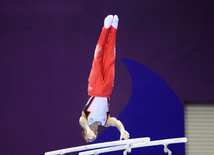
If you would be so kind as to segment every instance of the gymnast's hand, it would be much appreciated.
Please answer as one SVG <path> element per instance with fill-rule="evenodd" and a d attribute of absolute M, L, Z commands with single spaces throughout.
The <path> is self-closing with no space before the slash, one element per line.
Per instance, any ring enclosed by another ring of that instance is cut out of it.
<path fill-rule="evenodd" d="M 125 139 L 125 140 L 129 139 L 130 136 L 128 132 L 124 130 L 122 132 L 121 130 L 120 140 Z"/>

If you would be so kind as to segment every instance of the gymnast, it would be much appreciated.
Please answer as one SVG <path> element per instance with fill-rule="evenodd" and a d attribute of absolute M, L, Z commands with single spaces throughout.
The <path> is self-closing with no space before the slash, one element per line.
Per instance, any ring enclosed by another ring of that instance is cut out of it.
<path fill-rule="evenodd" d="M 116 52 L 115 50 L 116 34 L 118 26 L 119 19 L 117 15 L 108 15 L 104 20 L 104 25 L 97 44 L 95 49 L 94 58 L 91 71 L 88 80 L 88 100 L 82 112 L 82 114 L 79 120 L 80 125 L 83 129 L 82 134 L 86 142 L 93 142 L 97 137 L 98 133 L 98 129 L 99 125 L 107 127 L 112 126 L 116 127 L 120 132 L 120 140 L 125 139 L 129 139 L 129 133 L 125 129 L 122 123 L 114 117 L 110 117 L 110 112 L 109 110 L 110 106 L 109 104 L 110 100 L 110 96 L 113 89 L 115 73 L 115 56 Z"/>

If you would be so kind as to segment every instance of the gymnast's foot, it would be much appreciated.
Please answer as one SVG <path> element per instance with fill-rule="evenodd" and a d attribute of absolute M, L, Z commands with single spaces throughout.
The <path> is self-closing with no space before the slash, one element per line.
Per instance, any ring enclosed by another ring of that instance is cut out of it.
<path fill-rule="evenodd" d="M 117 15 L 114 15 L 112 25 L 116 30 L 118 27 L 118 25 L 119 19 Z"/>
<path fill-rule="evenodd" d="M 104 22 L 104 26 L 106 29 L 110 28 L 111 25 L 113 21 L 113 15 L 109 15 L 105 18 Z"/>

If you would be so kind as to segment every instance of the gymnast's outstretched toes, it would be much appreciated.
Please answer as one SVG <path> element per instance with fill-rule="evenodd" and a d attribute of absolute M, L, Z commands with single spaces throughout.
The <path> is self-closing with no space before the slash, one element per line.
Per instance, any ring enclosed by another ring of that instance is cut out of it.
<path fill-rule="evenodd" d="M 108 15 L 104 20 L 104 26 L 106 29 L 110 28 L 111 25 L 113 21 L 113 17 L 114 19 L 113 15 Z"/>
<path fill-rule="evenodd" d="M 118 27 L 118 25 L 119 19 L 117 15 L 114 15 L 112 25 L 116 30 Z"/>

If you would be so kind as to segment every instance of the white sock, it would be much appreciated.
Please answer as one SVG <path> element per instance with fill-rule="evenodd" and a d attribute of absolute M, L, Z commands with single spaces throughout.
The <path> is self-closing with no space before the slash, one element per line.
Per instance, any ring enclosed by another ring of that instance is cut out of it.
<path fill-rule="evenodd" d="M 107 30 L 111 25 L 113 20 L 113 15 L 108 15 L 104 20 L 104 26 Z"/>
<path fill-rule="evenodd" d="M 114 15 L 112 25 L 116 30 L 118 27 L 118 25 L 119 19 L 117 15 Z"/>

